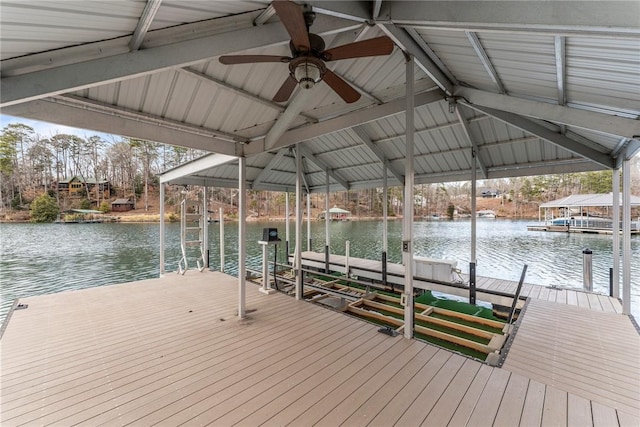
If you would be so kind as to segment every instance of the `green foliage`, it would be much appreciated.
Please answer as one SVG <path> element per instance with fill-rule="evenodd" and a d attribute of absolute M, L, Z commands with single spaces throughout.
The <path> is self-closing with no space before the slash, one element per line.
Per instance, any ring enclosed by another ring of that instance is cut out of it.
<path fill-rule="evenodd" d="M 27 125 L 14 123 L 6 126 L 0 135 L 0 173 L 7 175 L 13 173 L 17 158 L 18 145 L 27 142 L 33 137 L 34 129 Z"/>
<path fill-rule="evenodd" d="M 98 210 L 105 214 L 109 212 L 110 212 L 110 206 L 108 202 L 107 201 L 103 201 L 100 205 Z"/>
<path fill-rule="evenodd" d="M 137 197 L 140 197 L 144 191 L 144 181 L 143 177 L 139 174 L 136 174 L 134 178 L 134 192 Z"/>
<path fill-rule="evenodd" d="M 453 219 L 454 215 L 455 207 L 453 204 L 449 204 L 447 208 L 447 216 L 449 219 Z"/>
<path fill-rule="evenodd" d="M 612 189 L 613 172 L 610 170 L 605 171 L 587 172 L 580 175 L 580 185 L 583 193 L 609 193 Z"/>
<path fill-rule="evenodd" d="M 83 199 L 80 201 L 80 205 L 79 208 L 82 209 L 91 209 L 91 201 L 87 199 Z"/>
<path fill-rule="evenodd" d="M 14 168 L 14 161 L 17 153 L 15 140 L 3 133 L 0 137 L 0 173 L 5 175 L 9 175 L 13 172 Z"/>
<path fill-rule="evenodd" d="M 44 193 L 36 198 L 31 204 L 31 217 L 33 222 L 50 222 L 54 221 L 59 213 L 59 208 L 57 204 L 55 199 L 48 195 L 49 194 Z"/>
<path fill-rule="evenodd" d="M 12 198 L 11 203 L 11 208 L 15 210 L 22 210 L 22 201 L 20 193 L 18 193 Z"/>

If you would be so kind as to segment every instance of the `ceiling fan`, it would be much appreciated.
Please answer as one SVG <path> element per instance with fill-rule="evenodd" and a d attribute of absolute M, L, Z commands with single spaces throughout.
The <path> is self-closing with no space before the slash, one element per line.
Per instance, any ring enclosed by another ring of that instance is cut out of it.
<path fill-rule="evenodd" d="M 231 55 L 219 57 L 220 62 L 227 65 L 266 62 L 277 62 L 288 63 L 290 73 L 272 100 L 278 102 L 284 102 L 288 100 L 297 85 L 305 89 L 310 89 L 321 80 L 326 82 L 345 102 L 352 103 L 360 99 L 360 93 L 341 78 L 326 67 L 325 62 L 362 57 L 389 55 L 393 50 L 394 44 L 389 37 L 384 36 L 352 43 L 325 50 L 324 40 L 319 36 L 308 31 L 314 20 L 315 14 L 308 5 L 302 6 L 287 0 L 273 0 L 272 5 L 291 38 L 290 44 L 291 56 L 263 55 Z"/>

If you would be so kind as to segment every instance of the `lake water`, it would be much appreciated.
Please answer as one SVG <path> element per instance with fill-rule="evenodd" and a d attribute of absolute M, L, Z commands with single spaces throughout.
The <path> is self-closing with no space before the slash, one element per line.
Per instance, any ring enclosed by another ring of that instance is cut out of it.
<path fill-rule="evenodd" d="M 0 287 L 1 295 L 0 322 L 4 318 L 16 298 L 159 277 L 159 224 L 116 223 L 112 224 L 0 224 Z M 587 247 L 593 250 L 594 290 L 608 293 L 609 269 L 612 264 L 612 237 L 600 235 L 534 232 L 526 231 L 526 225 L 532 221 L 478 220 L 477 225 L 477 273 L 482 276 L 518 280 L 524 263 L 528 265 L 526 281 L 535 284 L 582 288 L 582 250 Z M 417 221 L 414 225 L 414 255 L 457 260 L 462 272 L 468 272 L 471 233 L 469 221 Z M 331 253 L 345 255 L 345 241 L 349 240 L 351 257 L 379 259 L 382 248 L 382 221 L 354 221 L 331 223 Z M 256 241 L 261 240 L 263 227 L 277 227 L 282 239 L 286 228 L 283 222 L 247 223 L 247 262 L 250 269 L 260 270 L 261 247 Z M 640 317 L 640 239 L 636 235 L 632 240 L 632 314 Z M 237 274 L 237 223 L 225 223 L 225 269 L 228 274 Z M 179 240 L 179 224 L 167 224 L 166 270 L 175 272 L 180 257 Z M 401 221 L 389 221 L 389 262 L 401 262 Z M 219 224 L 212 224 L 209 233 L 211 267 L 219 270 Z M 314 250 L 324 251 L 324 222 L 313 222 L 311 233 Z M 279 261 L 284 261 L 284 245 L 279 245 Z M 291 246 L 294 242 L 294 226 L 291 222 Z M 306 251 L 306 223 L 303 228 L 304 247 Z M 195 253 L 190 258 L 191 267 L 195 265 Z"/>

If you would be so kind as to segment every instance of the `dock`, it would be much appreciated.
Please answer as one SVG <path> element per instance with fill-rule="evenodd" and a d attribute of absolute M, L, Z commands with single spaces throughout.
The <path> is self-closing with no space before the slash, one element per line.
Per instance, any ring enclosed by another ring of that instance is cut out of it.
<path fill-rule="evenodd" d="M 238 279 L 221 273 L 189 270 L 184 276 L 169 274 L 161 278 L 21 299 L 27 308 L 13 311 L 2 338 L 0 419 L 3 426 L 36 425 L 246 425 L 349 425 L 449 425 L 453 426 L 524 425 L 636 426 L 640 424 L 640 375 L 636 357 L 640 352 L 640 338 L 628 315 L 531 298 L 522 316 L 520 328 L 502 368 L 493 367 L 423 342 L 380 334 L 376 325 L 279 293 L 265 295 L 255 285 L 247 285 L 247 317 L 241 320 L 236 317 Z M 585 361 L 582 370 L 575 360 Z M 544 347 L 550 336 L 557 338 Z"/>
<path fill-rule="evenodd" d="M 613 232 L 611 227 L 583 226 L 551 225 L 550 224 L 542 225 L 537 225 L 527 225 L 527 231 L 557 232 L 592 234 L 597 234 L 612 235 Z M 629 234 L 634 235 L 640 235 L 640 228 L 636 225 L 638 224 L 634 222 Z M 621 230 L 619 234 L 623 234 Z"/>

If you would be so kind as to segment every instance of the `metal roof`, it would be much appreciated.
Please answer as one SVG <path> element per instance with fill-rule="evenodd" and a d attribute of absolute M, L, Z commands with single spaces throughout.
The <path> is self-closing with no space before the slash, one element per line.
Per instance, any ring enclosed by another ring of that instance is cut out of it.
<path fill-rule="evenodd" d="M 556 1 L 552 2 L 488 1 L 310 1 L 318 17 L 311 28 L 332 47 L 385 34 L 397 45 L 390 56 L 341 60 L 329 66 L 364 95 L 357 103 L 345 104 L 324 82 L 308 93 L 298 88 L 287 104 L 270 101 L 289 72 L 285 64 L 222 65 L 218 60 L 219 55 L 238 53 L 288 55 L 289 36 L 266 1 L 147 0 L 130 2 L 50 0 L 0 3 L 0 43 L 1 59 L 0 101 L 1 113 L 209 151 L 212 167 L 194 172 L 191 164 L 168 172 L 172 183 L 197 182 L 221 186 L 237 186 L 237 156 L 246 156 L 249 188 L 283 190 L 295 187 L 295 153 L 302 154 L 307 190 L 324 191 L 328 174 L 331 190 L 381 187 L 386 163 L 390 186 L 404 182 L 405 144 L 405 52 L 415 57 L 415 184 L 471 179 L 473 145 L 477 146 L 479 179 L 616 168 L 640 150 L 640 1 Z"/>
<path fill-rule="evenodd" d="M 544 208 L 561 207 L 565 208 L 570 207 L 613 207 L 613 193 L 609 193 L 607 194 L 585 194 L 573 195 L 542 204 L 541 203 L 540 208 Z M 630 201 L 631 206 L 640 206 L 640 197 L 632 195 L 631 194 Z M 622 195 L 620 195 L 620 206 L 622 206 Z"/>

